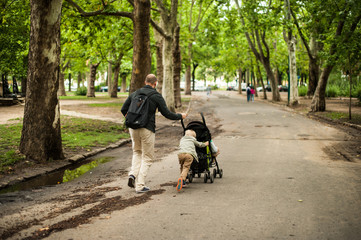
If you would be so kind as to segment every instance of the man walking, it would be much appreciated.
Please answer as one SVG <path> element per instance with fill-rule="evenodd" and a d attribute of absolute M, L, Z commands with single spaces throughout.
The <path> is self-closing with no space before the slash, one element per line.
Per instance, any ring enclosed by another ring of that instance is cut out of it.
<path fill-rule="evenodd" d="M 163 116 L 171 120 L 178 120 L 185 119 L 187 115 L 186 113 L 179 114 L 171 112 L 167 107 L 164 98 L 156 91 L 157 79 L 155 75 L 149 73 L 145 80 L 145 86 L 139 89 L 130 95 L 124 103 L 121 110 L 122 114 L 126 116 L 128 112 L 131 102 L 136 100 L 134 98 L 137 94 L 141 93 L 149 96 L 148 122 L 144 127 L 135 129 L 129 128 L 129 131 L 131 136 L 133 153 L 131 169 L 129 173 L 128 186 L 134 188 L 138 194 L 149 191 L 149 187 L 145 186 L 145 178 L 154 158 L 155 128 L 155 115 L 157 108 Z"/>

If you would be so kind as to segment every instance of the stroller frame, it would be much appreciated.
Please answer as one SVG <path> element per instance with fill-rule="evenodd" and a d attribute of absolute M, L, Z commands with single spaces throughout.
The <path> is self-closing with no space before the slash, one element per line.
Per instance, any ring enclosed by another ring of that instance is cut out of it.
<path fill-rule="evenodd" d="M 202 174 L 204 174 L 203 179 L 204 177 L 204 183 L 207 183 L 208 179 L 210 180 L 210 183 L 213 183 L 218 173 L 219 178 L 223 178 L 223 169 L 220 169 L 216 157 L 212 155 L 211 144 L 205 148 L 200 148 L 196 147 L 196 150 L 199 161 L 193 161 L 188 174 L 187 178 L 191 184 L 196 174 L 200 178 Z M 196 133 L 196 137 L 197 141 L 204 142 L 212 140 L 210 132 L 206 124 L 204 116 L 202 112 L 200 113 L 203 122 L 197 121 L 192 121 L 185 127 L 183 120 L 181 120 L 182 125 L 183 129 L 183 136 L 186 130 L 194 130 Z"/>

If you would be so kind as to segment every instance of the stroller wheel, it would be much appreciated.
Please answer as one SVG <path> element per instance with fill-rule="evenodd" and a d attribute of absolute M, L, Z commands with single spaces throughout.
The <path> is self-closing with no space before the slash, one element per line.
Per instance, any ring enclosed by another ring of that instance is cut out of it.
<path fill-rule="evenodd" d="M 219 177 L 222 178 L 223 174 L 223 169 L 220 169 L 219 172 Z"/>
<path fill-rule="evenodd" d="M 208 174 L 206 172 L 204 175 L 204 183 L 207 183 L 208 178 Z"/>
<path fill-rule="evenodd" d="M 215 177 L 216 179 L 217 171 L 214 167 L 213 172 L 214 179 Z"/>
<path fill-rule="evenodd" d="M 211 173 L 210 176 L 210 183 L 213 183 L 214 181 L 214 177 L 215 177 L 214 173 Z"/>
<path fill-rule="evenodd" d="M 192 184 L 193 178 L 193 174 L 189 174 L 188 179 L 190 184 L 191 182 Z"/>

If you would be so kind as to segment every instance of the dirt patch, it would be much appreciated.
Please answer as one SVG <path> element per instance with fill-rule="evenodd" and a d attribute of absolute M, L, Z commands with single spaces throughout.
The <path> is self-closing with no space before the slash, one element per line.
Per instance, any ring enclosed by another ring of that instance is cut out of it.
<path fill-rule="evenodd" d="M 145 203 L 150 200 L 153 195 L 158 195 L 164 192 L 164 189 L 150 191 L 140 196 L 133 197 L 128 199 L 122 199 L 122 196 L 118 196 L 101 199 L 104 197 L 104 193 L 100 192 L 84 195 L 80 198 L 76 197 L 74 203 L 69 207 L 61 209 L 59 212 L 55 212 L 46 217 L 39 220 L 35 219 L 31 221 L 23 223 L 7 230 L 1 235 L 1 239 L 5 239 L 11 237 L 16 233 L 35 225 L 39 225 L 43 221 L 53 218 L 59 214 L 69 212 L 76 208 L 89 204 L 100 202 L 89 209 L 84 211 L 80 214 L 46 227 L 37 230 L 30 236 L 22 239 L 42 239 L 49 236 L 52 233 L 61 231 L 79 226 L 90 222 L 92 218 L 100 216 L 102 214 L 108 214 L 114 211 L 122 210 L 128 207 Z"/>

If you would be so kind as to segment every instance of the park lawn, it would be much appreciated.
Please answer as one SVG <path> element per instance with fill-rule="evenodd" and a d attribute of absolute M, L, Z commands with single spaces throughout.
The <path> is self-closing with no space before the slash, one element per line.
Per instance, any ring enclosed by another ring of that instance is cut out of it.
<path fill-rule="evenodd" d="M 361 115 L 355 113 L 351 113 L 351 121 L 349 118 L 349 114 L 344 112 L 328 111 L 324 111 L 326 112 L 318 112 L 317 114 L 333 120 L 335 121 L 344 122 L 350 123 L 353 124 L 361 125 Z"/>
<path fill-rule="evenodd" d="M 122 98 L 124 98 L 124 100 L 128 97 L 129 93 L 119 93 L 118 91 L 118 98 L 111 98 L 108 94 L 107 92 L 96 92 L 95 95 L 96 96 L 95 98 L 91 97 L 76 95 L 75 96 L 75 92 L 66 92 L 66 95 L 68 96 L 59 96 L 59 99 L 64 100 L 83 100 L 92 101 L 97 100 L 95 101 L 101 100 L 99 101 L 106 100 L 118 100 Z"/>
<path fill-rule="evenodd" d="M 105 121 L 90 119 L 75 118 L 66 116 L 61 116 L 61 130 L 63 147 L 64 153 L 75 154 L 81 152 L 90 151 L 96 147 L 101 147 L 125 138 L 129 138 L 129 134 L 125 130 L 124 126 L 120 124 Z M 22 120 L 19 123 L 5 124 L 0 125 L 0 173 L 10 173 L 14 164 L 25 161 L 25 157 L 20 153 L 18 149 L 20 142 L 22 126 Z"/>

